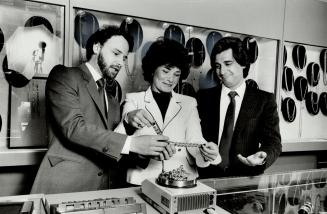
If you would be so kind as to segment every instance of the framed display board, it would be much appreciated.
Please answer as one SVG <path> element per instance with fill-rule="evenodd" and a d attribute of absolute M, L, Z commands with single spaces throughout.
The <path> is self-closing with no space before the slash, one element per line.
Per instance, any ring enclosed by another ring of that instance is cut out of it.
<path fill-rule="evenodd" d="M 327 118 L 327 83 L 326 66 L 327 52 L 326 48 L 289 42 L 284 42 L 283 62 L 284 66 L 281 77 L 282 78 L 280 90 L 280 109 L 279 113 L 280 121 L 280 127 L 283 143 L 289 147 L 293 147 L 293 150 L 301 151 L 306 150 L 318 150 L 327 149 L 327 134 L 326 130 Z M 299 146 L 305 143 L 303 147 Z"/>
<path fill-rule="evenodd" d="M 47 77 L 53 66 L 64 63 L 65 55 L 64 45 L 65 35 L 65 6 L 61 0 L 54 4 L 49 1 L 44 2 L 41 0 L 39 2 L 31 1 L 0 1 L 0 98 L 2 102 L 0 109 L 1 122 L 0 137 L 0 146 L 5 145 L 11 148 L 42 147 L 47 147 L 45 117 L 45 113 L 44 90 Z"/>
<path fill-rule="evenodd" d="M 20 88 L 10 87 L 10 95 L 9 100 L 10 104 L 9 113 L 9 121 L 8 138 L 9 148 L 26 147 L 39 147 L 46 146 L 48 141 L 47 139 L 47 135 L 45 107 L 45 89 L 46 79 L 37 79 L 33 78 L 25 87 Z"/>

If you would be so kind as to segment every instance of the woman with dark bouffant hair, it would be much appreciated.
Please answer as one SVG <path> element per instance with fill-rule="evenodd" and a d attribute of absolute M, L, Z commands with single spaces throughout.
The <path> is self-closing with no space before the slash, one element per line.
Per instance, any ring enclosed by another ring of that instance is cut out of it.
<path fill-rule="evenodd" d="M 197 108 L 197 103 L 195 99 L 188 96 L 175 93 L 173 90 L 179 82 L 179 79 L 188 73 L 189 65 L 187 51 L 181 44 L 175 41 L 166 39 L 157 39 L 150 47 L 142 61 L 142 66 L 144 73 L 144 79 L 150 83 L 150 87 L 146 91 L 127 94 L 123 111 L 122 121 L 116 130 L 122 132 L 129 128 L 133 128 L 133 136 L 156 134 L 168 136 L 171 142 L 163 152 L 159 158 L 139 156 L 139 158 L 147 161 L 147 164 L 138 165 L 128 169 L 127 178 L 127 182 L 136 185 L 140 185 L 144 179 L 151 178 L 156 178 L 163 170 L 167 172 L 176 169 L 182 169 L 186 172 L 188 179 L 194 179 L 198 176 L 197 167 L 206 167 L 212 164 L 218 164 L 221 159 L 219 154 L 217 145 L 211 142 L 206 142 L 202 135 Z M 185 146 L 175 145 L 174 142 L 183 142 Z M 198 143 L 199 147 L 190 147 L 191 144 Z"/>

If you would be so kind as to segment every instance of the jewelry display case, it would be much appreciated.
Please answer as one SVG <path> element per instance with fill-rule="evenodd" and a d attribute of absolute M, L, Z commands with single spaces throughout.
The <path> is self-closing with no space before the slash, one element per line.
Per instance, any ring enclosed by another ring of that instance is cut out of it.
<path fill-rule="evenodd" d="M 327 211 L 327 172 L 326 168 L 321 170 L 301 171 L 295 171 L 287 173 L 264 175 L 252 177 L 244 177 L 223 179 L 207 179 L 200 181 L 216 189 L 217 193 L 216 202 L 217 200 L 217 205 L 231 213 L 243 214 L 264 213 L 269 214 L 274 213 L 278 214 L 303 213 L 322 213 Z"/>

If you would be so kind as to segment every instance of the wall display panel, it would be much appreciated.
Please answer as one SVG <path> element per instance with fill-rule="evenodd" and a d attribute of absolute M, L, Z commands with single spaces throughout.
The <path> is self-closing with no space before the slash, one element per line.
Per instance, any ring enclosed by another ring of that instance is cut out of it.
<path fill-rule="evenodd" d="M 47 138 L 47 132 L 45 116 L 45 89 L 46 79 L 37 79 L 33 78 L 25 87 L 21 88 L 10 87 L 10 102 L 9 123 L 8 138 L 9 148 L 26 147 L 39 147 L 46 146 L 48 141 Z"/>
<path fill-rule="evenodd" d="M 45 108 L 44 102 L 35 103 L 36 98 L 44 97 L 44 87 L 48 74 L 54 65 L 64 63 L 64 11 L 64 6 L 38 2 L 22 1 L 0 1 L 0 89 L 1 87 L 0 97 L 2 104 L 0 107 L 1 124 L 0 135 L 0 146 L 4 146 L 9 142 L 9 147 L 33 147 L 46 146 L 46 142 L 41 138 L 30 139 L 22 137 L 22 133 L 18 134 L 18 130 L 22 131 L 25 128 L 38 136 L 40 132 L 46 132 L 44 113 L 38 115 L 41 119 L 37 119 L 39 126 L 31 128 L 30 123 L 24 127 L 20 122 L 26 123 L 25 119 L 21 120 L 21 115 L 14 115 L 24 109 L 31 113 L 30 118 L 35 118 L 34 112 L 36 104 L 39 109 Z M 15 102 L 17 97 L 20 103 Z"/>
<path fill-rule="evenodd" d="M 215 43 L 221 38 L 225 36 L 233 36 L 241 38 L 248 50 L 252 60 L 248 68 L 249 72 L 247 79 L 247 83 L 253 86 L 273 93 L 275 91 L 276 69 L 277 53 L 278 41 L 270 39 L 239 34 L 213 29 L 201 28 L 199 27 L 142 18 L 96 11 L 79 8 L 74 8 L 73 18 L 74 28 L 74 35 L 72 59 L 73 66 L 78 65 L 86 60 L 85 56 L 86 52 L 84 43 L 90 35 L 98 29 L 106 25 L 115 25 L 122 28 L 128 32 L 133 36 L 135 46 L 128 56 L 128 64 L 119 73 L 116 78 L 120 84 L 123 92 L 123 98 L 126 93 L 145 90 L 150 85 L 144 80 L 142 72 L 141 61 L 152 42 L 161 37 L 164 37 L 178 41 L 188 49 L 191 62 L 191 67 L 187 76 L 182 80 L 177 89 L 178 92 L 192 96 L 200 89 L 213 87 L 219 83 L 214 72 L 210 66 L 210 53 Z"/>
<path fill-rule="evenodd" d="M 282 81 L 280 92 L 280 106 L 281 106 L 279 114 L 280 118 L 280 127 L 282 138 L 284 143 L 292 143 L 307 142 L 312 144 L 312 149 L 315 149 L 315 142 L 323 142 L 327 141 L 327 133 L 326 131 L 327 117 L 325 109 L 327 109 L 326 94 L 327 90 L 326 73 L 324 70 L 324 63 L 325 59 L 324 52 L 325 48 L 316 46 L 305 45 L 288 42 L 284 42 L 284 68 L 281 75 Z"/>

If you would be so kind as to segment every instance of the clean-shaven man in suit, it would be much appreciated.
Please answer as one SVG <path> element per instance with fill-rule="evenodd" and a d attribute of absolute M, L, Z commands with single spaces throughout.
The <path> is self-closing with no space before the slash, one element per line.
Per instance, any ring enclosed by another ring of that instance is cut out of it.
<path fill-rule="evenodd" d="M 211 54 L 211 66 L 215 71 L 222 83 L 215 87 L 198 91 L 198 107 L 203 134 L 206 140 L 216 142 L 219 147 L 219 152 L 222 157 L 222 162 L 217 166 L 212 166 L 199 170 L 201 178 L 232 176 L 247 176 L 260 174 L 276 160 L 280 154 L 282 148 L 279 127 L 279 120 L 277 110 L 277 105 L 273 94 L 258 89 L 254 89 L 246 86 L 245 79 L 248 71 L 244 69 L 248 63 L 245 48 L 239 38 L 230 37 L 226 37 L 219 40 L 215 45 Z"/>
<path fill-rule="evenodd" d="M 118 28 L 110 26 L 99 30 L 89 37 L 87 44 L 87 62 L 78 67 L 67 67 L 60 65 L 53 68 L 48 78 L 46 86 L 46 98 L 50 137 L 49 148 L 41 164 L 32 188 L 32 193 L 55 193 L 85 191 L 115 188 L 121 187 L 124 180 L 119 161 L 124 154 L 135 153 L 143 155 L 157 156 L 164 152 L 164 156 L 167 160 L 173 154 L 167 142 L 168 137 L 157 135 L 150 135 L 135 137 L 129 137 L 112 131 L 120 120 L 120 104 L 117 98 L 117 85 L 114 80 L 117 74 L 125 64 L 129 50 L 133 49 L 133 43 L 130 37 Z"/>

